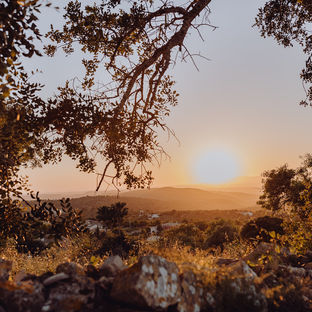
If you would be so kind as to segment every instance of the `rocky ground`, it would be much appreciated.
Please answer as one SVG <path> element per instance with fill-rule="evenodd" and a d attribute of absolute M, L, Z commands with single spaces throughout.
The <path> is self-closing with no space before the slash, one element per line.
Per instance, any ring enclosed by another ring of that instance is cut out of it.
<path fill-rule="evenodd" d="M 200 272 L 191 269 L 180 271 L 176 264 L 168 261 L 158 255 L 149 255 L 141 257 L 137 263 L 130 267 L 126 267 L 119 256 L 108 257 L 99 269 L 91 265 L 84 268 L 77 264 L 68 262 L 58 266 L 55 273 L 47 272 L 41 276 L 29 275 L 22 272 L 10 279 L 11 262 L 4 260 L 0 260 L 0 312 L 21 312 L 36 311 L 41 312 L 108 311 L 126 312 L 137 311 L 177 311 L 181 312 L 218 311 L 312 311 L 312 252 L 308 252 L 303 258 L 293 255 L 286 250 L 277 253 L 271 244 L 261 243 L 251 254 L 242 259 L 216 259 L 216 268 L 202 268 Z"/>

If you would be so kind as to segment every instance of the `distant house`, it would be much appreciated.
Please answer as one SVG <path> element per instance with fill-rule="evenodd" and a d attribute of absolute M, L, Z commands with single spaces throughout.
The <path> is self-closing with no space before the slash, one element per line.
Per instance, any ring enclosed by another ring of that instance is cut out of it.
<path fill-rule="evenodd" d="M 98 230 L 100 231 L 98 232 L 102 232 L 106 231 L 106 227 L 100 222 L 95 220 L 87 220 L 86 219 L 85 224 L 87 228 L 90 232 L 94 233 Z"/>
<path fill-rule="evenodd" d="M 160 238 L 160 236 L 154 235 L 149 237 L 145 240 L 148 242 L 155 242 L 159 240 Z"/>
<path fill-rule="evenodd" d="M 157 226 L 150 226 L 150 233 L 153 234 L 157 234 L 158 233 Z"/>
<path fill-rule="evenodd" d="M 240 213 L 245 216 L 252 217 L 253 216 L 253 212 L 249 211 L 244 211 Z"/>
<path fill-rule="evenodd" d="M 156 219 L 160 217 L 159 214 L 152 214 L 148 216 L 148 219 L 152 220 L 150 219 Z"/>
<path fill-rule="evenodd" d="M 161 224 L 161 225 L 163 229 L 167 229 L 175 227 L 180 225 L 180 223 L 176 222 L 167 222 L 169 223 L 165 223 Z"/>

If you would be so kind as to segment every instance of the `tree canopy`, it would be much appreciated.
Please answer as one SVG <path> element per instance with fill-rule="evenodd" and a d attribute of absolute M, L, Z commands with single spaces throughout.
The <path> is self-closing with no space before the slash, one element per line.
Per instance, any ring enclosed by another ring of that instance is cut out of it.
<path fill-rule="evenodd" d="M 295 44 L 299 44 L 307 58 L 305 64 L 305 66 L 302 70 L 300 76 L 303 82 L 306 93 L 306 98 L 301 101 L 300 104 L 305 106 L 312 105 L 312 37 L 310 28 L 312 20 L 312 0 L 272 0 L 266 2 L 264 6 L 260 8 L 257 16 L 255 25 L 259 28 L 260 34 L 264 37 L 272 37 L 280 44 L 286 47 L 291 47 Z"/>
<path fill-rule="evenodd" d="M 287 210 L 299 216 L 300 218 L 305 219 L 311 217 L 312 207 L 312 154 L 308 154 L 303 157 L 302 165 L 295 169 L 291 169 L 286 165 L 281 166 L 281 167 L 264 172 L 263 177 L 263 192 L 258 202 L 262 207 L 273 211 L 274 212 L 278 212 Z"/>
<path fill-rule="evenodd" d="M 37 41 L 42 38 L 37 23 L 42 6 L 52 6 L 48 1 L 4 0 L 0 4 L 1 25 L 0 30 L 0 112 L 0 157 L 1 193 L 3 198 L 13 190 L 15 196 L 19 194 L 18 187 L 23 187 L 23 183 L 18 174 L 19 168 L 26 164 L 38 165 L 50 162 L 59 162 L 64 154 L 78 161 L 77 167 L 86 172 L 98 173 L 98 190 L 107 177 L 117 187 L 121 182 L 130 187 L 140 187 L 149 186 L 153 179 L 147 164 L 151 162 L 159 163 L 165 152 L 158 139 L 158 129 L 175 135 L 167 126 L 166 118 L 170 113 L 171 107 L 177 104 L 178 94 L 174 89 L 174 82 L 168 72 L 178 58 L 194 60 L 192 53 L 185 44 L 185 39 L 192 30 L 200 35 L 201 26 L 211 26 L 208 19 L 210 0 L 190 0 L 186 2 L 152 1 L 122 1 L 111 0 L 94 2 L 76 0 L 68 2 L 64 9 L 64 24 L 58 28 L 52 26 L 46 37 L 50 41 L 45 48 L 45 53 L 52 57 L 61 48 L 67 56 L 79 49 L 86 54 L 81 63 L 86 67 L 83 80 L 74 79 L 60 86 L 55 96 L 43 100 L 38 94 L 42 87 L 39 83 L 32 83 L 22 65 L 22 58 L 44 54 L 37 47 Z M 290 46 L 296 41 L 301 45 L 308 58 L 301 76 L 305 83 L 311 83 L 311 40 L 308 28 L 311 17 L 310 0 L 270 0 L 260 9 L 256 21 L 262 36 L 273 36 L 281 45 Z M 98 81 L 98 71 L 105 71 L 108 81 Z M 308 104 L 312 97 L 312 90 L 309 86 L 306 99 L 301 103 Z"/>

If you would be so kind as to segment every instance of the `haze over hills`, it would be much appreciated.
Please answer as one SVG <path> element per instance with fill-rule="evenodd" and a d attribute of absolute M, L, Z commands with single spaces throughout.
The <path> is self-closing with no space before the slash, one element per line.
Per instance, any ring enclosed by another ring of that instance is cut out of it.
<path fill-rule="evenodd" d="M 120 192 L 118 198 L 116 192 L 88 192 L 61 194 L 44 194 L 40 197 L 52 200 L 70 196 L 73 207 L 84 210 L 84 215 L 89 217 L 94 216 L 98 207 L 105 205 L 110 205 L 118 201 L 126 202 L 128 207 L 131 211 L 138 210 L 147 210 L 151 212 L 160 212 L 172 210 L 255 210 L 260 208 L 256 203 L 259 197 L 260 191 L 260 177 L 253 177 L 251 178 L 241 178 L 234 182 L 218 186 L 212 185 L 197 185 L 155 188 L 140 190 L 124 191 Z"/>
<path fill-rule="evenodd" d="M 201 184 L 172 185 L 170 186 L 155 186 L 150 189 L 157 189 L 165 187 L 180 188 L 187 188 L 204 190 L 209 191 L 239 192 L 251 194 L 255 194 L 259 196 L 261 188 L 261 177 L 256 176 L 254 177 L 240 177 L 236 179 L 229 183 L 217 185 Z M 40 197 L 43 199 L 49 199 L 51 200 L 69 197 L 72 198 L 77 198 L 87 196 L 117 196 L 117 191 L 111 188 L 109 191 L 104 191 L 95 192 L 94 190 L 90 190 L 75 192 L 61 192 L 53 193 L 55 192 L 44 193 L 40 193 Z M 121 189 L 119 194 L 129 194 L 137 191 L 130 191 L 123 189 Z"/>
<path fill-rule="evenodd" d="M 127 192 L 120 194 L 120 199 L 133 198 L 138 198 L 152 200 L 159 200 L 160 202 L 164 202 L 172 208 L 170 209 L 183 210 L 212 210 L 219 209 L 223 210 L 236 209 L 240 210 L 243 209 L 252 209 L 257 208 L 256 202 L 258 199 L 258 195 L 251 193 L 222 191 L 216 190 L 204 190 L 193 188 L 183 188 L 165 187 L 163 188 L 158 188 L 147 190 L 140 190 Z"/>

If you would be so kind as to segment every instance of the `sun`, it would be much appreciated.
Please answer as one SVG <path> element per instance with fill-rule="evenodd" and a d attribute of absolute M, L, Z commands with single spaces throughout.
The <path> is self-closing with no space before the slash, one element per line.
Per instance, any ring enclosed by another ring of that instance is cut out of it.
<path fill-rule="evenodd" d="M 221 184 L 226 183 L 241 175 L 241 168 L 240 163 L 235 154 L 229 151 L 222 149 L 209 149 L 198 155 L 193 164 L 192 172 L 195 179 L 197 183 L 217 184 Z"/>

